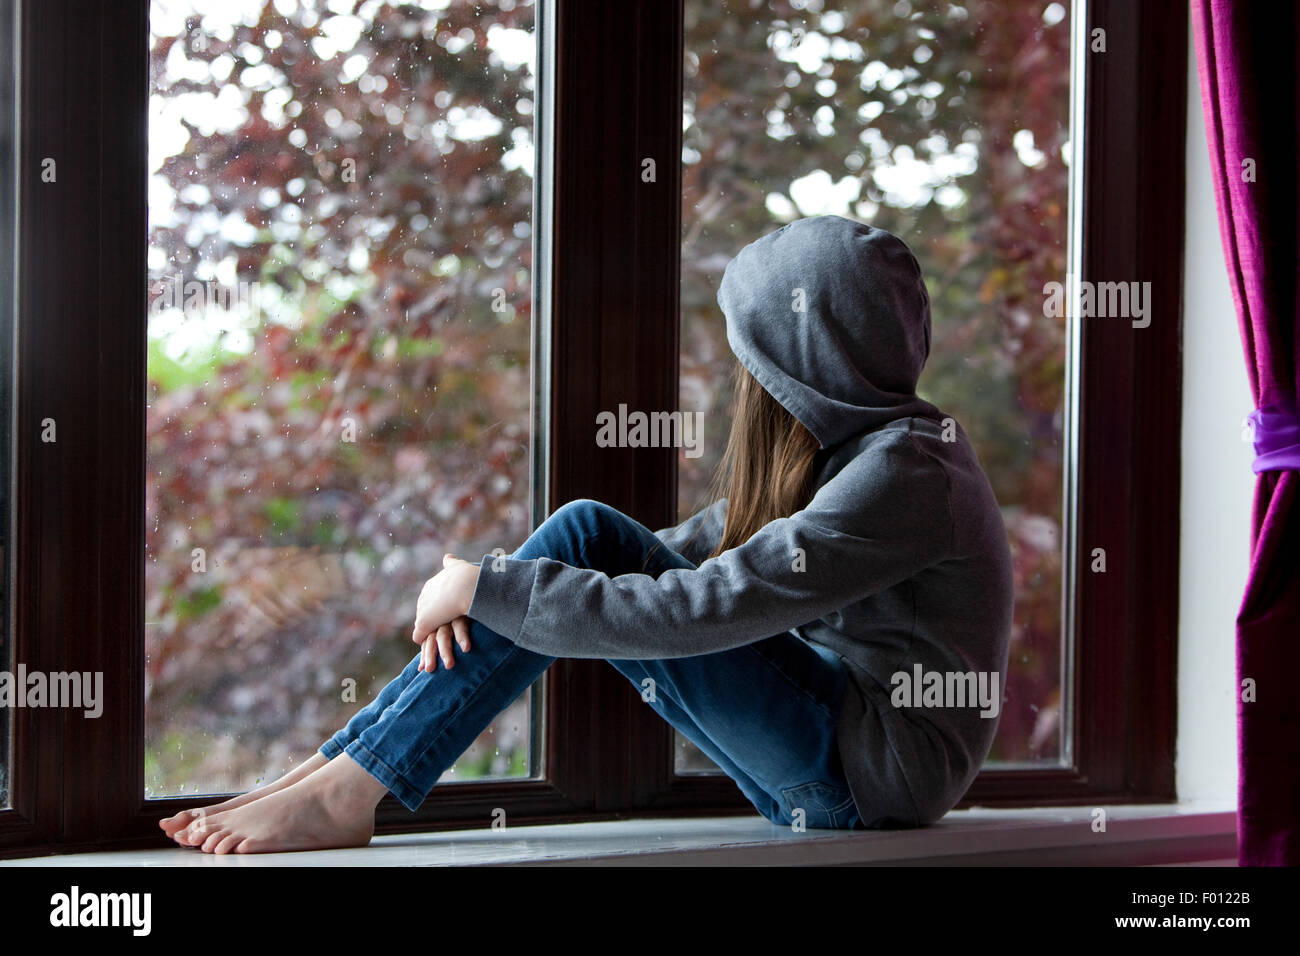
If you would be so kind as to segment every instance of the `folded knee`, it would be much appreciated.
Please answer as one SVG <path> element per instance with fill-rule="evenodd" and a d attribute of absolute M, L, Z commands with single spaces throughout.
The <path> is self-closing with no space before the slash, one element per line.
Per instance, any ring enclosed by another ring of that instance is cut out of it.
<path fill-rule="evenodd" d="M 618 513 L 614 508 L 595 500 L 582 498 L 567 502 L 551 514 L 548 520 L 569 524 L 575 524 L 584 528 L 593 528 Z"/>

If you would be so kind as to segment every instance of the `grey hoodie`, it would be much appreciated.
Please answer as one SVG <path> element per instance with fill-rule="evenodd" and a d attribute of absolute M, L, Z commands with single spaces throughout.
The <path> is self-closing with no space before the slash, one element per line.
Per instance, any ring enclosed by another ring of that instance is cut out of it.
<path fill-rule="evenodd" d="M 903 242 L 883 230 L 829 215 L 796 221 L 746 246 L 726 268 L 718 294 L 730 345 L 743 365 L 822 445 L 814 493 L 805 509 L 767 524 L 742 545 L 710 559 L 725 523 L 725 498 L 657 536 L 699 567 L 614 577 L 547 559 L 496 561 L 497 572 L 480 574 L 469 615 L 524 648 L 556 657 L 638 659 L 685 657 L 735 648 L 787 630 L 840 654 L 851 675 L 836 733 L 840 754 L 860 817 L 868 827 L 928 825 L 943 816 L 964 794 L 990 749 L 1002 709 L 1013 605 L 1011 556 L 1000 510 L 968 437 L 953 419 L 914 394 L 930 346 L 930 303 L 917 262 Z"/>

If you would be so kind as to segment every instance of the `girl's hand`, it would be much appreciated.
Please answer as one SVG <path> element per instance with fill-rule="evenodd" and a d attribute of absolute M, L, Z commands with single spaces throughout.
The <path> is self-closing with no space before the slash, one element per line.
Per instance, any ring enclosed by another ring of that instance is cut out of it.
<path fill-rule="evenodd" d="M 440 657 L 447 668 L 453 667 L 452 645 L 453 637 L 463 651 L 470 650 L 469 633 L 470 618 L 460 615 L 449 624 L 440 626 L 437 631 L 422 643 L 419 671 L 434 671 Z"/>
<path fill-rule="evenodd" d="M 479 571 L 479 567 L 448 554 L 443 559 L 444 569 L 426 582 L 417 601 L 417 614 L 412 637 L 413 642 L 423 645 L 420 670 L 435 669 L 439 654 L 447 668 L 454 666 L 452 654 L 452 640 L 454 635 L 464 652 L 469 650 L 469 622 L 465 615 L 472 602 Z"/>

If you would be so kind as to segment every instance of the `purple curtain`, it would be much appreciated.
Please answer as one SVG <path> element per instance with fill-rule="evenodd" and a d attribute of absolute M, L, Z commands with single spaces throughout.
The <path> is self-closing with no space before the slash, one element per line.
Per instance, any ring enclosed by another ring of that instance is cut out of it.
<path fill-rule="evenodd" d="M 1300 78 L 1296 52 L 1300 44 L 1300 7 L 1294 3 L 1191 0 L 1191 13 L 1221 233 L 1256 410 L 1249 416 L 1256 450 L 1250 574 L 1237 619 L 1237 666 L 1239 755 L 1238 856 L 1240 865 L 1300 865 L 1300 596 L 1300 473 L 1300 426 L 1296 421 L 1298 316 L 1297 277 L 1300 273 L 1300 159 Z"/>

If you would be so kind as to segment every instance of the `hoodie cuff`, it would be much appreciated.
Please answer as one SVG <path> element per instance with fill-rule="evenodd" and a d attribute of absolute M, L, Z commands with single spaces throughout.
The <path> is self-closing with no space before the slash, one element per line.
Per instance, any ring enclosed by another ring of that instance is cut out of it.
<path fill-rule="evenodd" d="M 482 560 L 475 590 L 467 616 L 515 643 L 522 631 L 529 606 L 536 569 L 536 562 L 531 560 L 516 560 L 486 553 Z"/>

